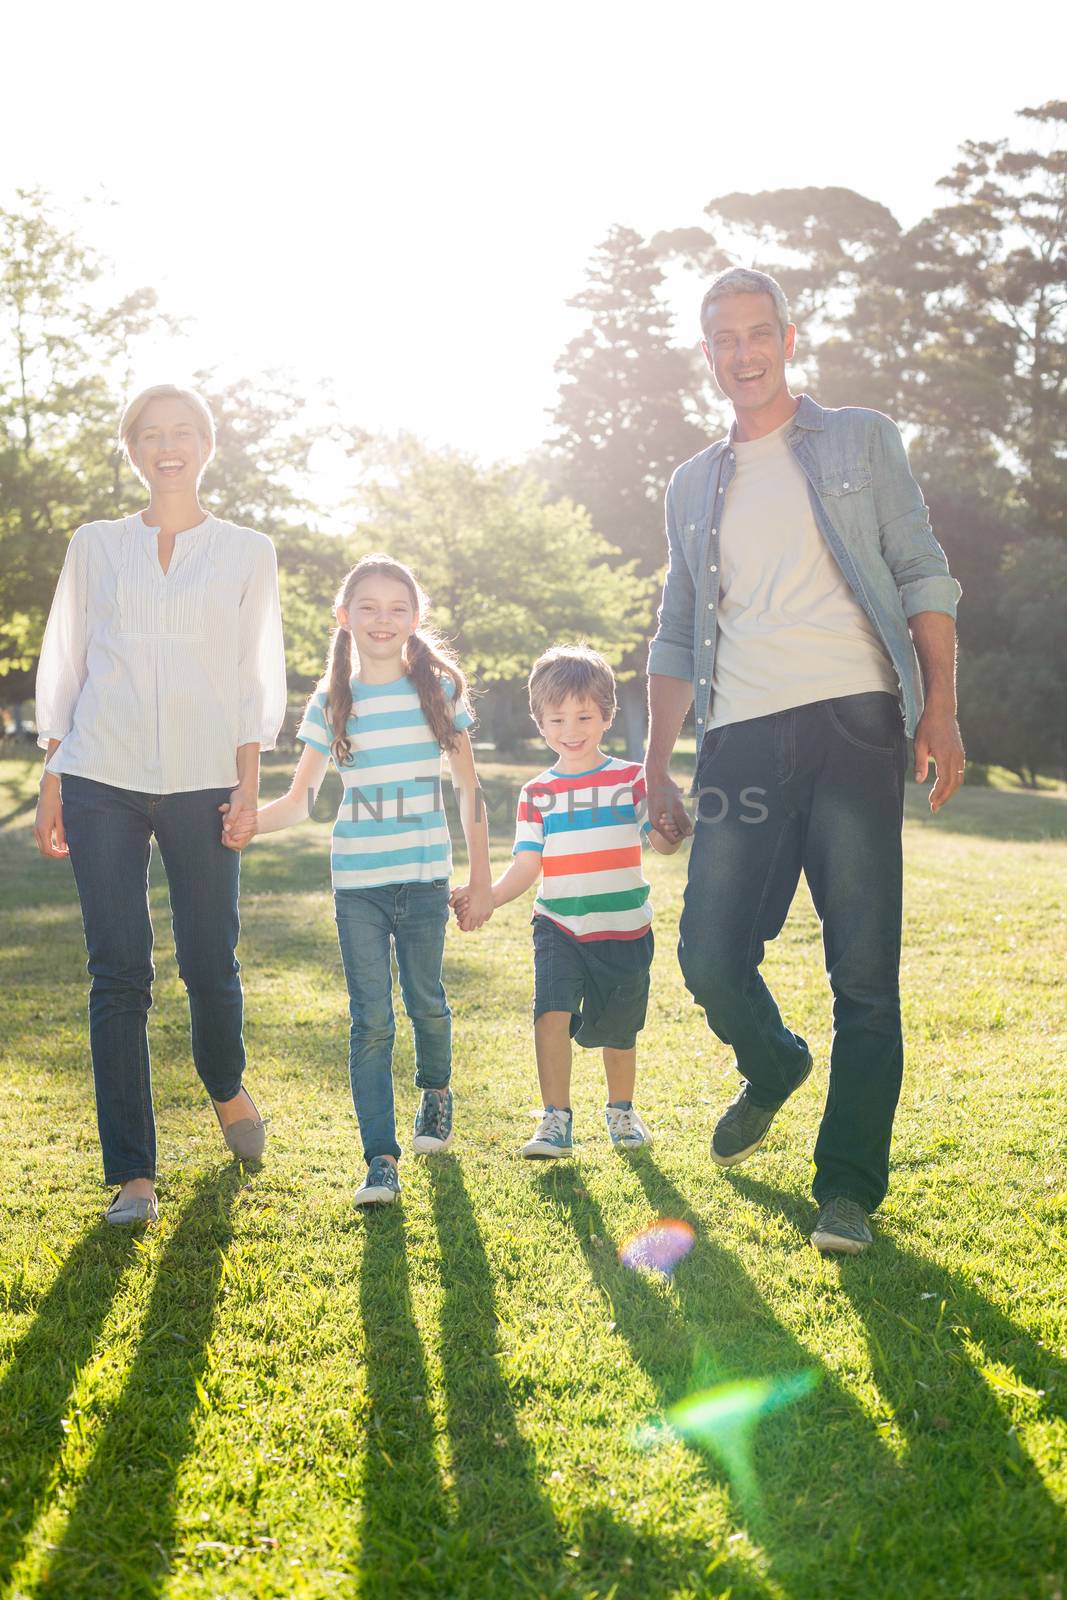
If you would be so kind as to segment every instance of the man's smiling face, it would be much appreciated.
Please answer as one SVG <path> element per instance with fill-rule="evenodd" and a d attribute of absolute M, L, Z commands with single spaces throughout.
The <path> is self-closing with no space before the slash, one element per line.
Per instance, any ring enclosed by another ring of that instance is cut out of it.
<path fill-rule="evenodd" d="M 793 356 L 797 328 L 791 323 L 783 334 L 771 296 L 763 293 L 738 293 L 725 295 L 709 304 L 705 313 L 703 349 L 718 387 L 738 412 L 774 406 L 787 391 L 785 364 Z"/>

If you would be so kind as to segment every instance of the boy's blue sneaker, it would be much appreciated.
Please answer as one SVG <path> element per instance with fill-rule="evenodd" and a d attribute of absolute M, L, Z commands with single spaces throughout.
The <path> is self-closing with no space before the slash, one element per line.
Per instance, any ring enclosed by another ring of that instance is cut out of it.
<path fill-rule="evenodd" d="M 358 1189 L 354 1197 L 354 1205 L 361 1206 L 391 1203 L 398 1197 L 400 1189 L 397 1165 L 384 1156 L 372 1158 L 362 1186 Z"/>
<path fill-rule="evenodd" d="M 542 1159 L 571 1156 L 573 1150 L 572 1139 L 572 1111 L 568 1109 L 546 1106 L 543 1118 L 535 1136 L 523 1146 L 522 1154 L 525 1158 Z"/>
<path fill-rule="evenodd" d="M 443 1091 L 428 1089 L 423 1091 L 420 1104 L 414 1120 L 413 1147 L 416 1152 L 426 1154 L 444 1152 L 450 1147 L 453 1137 L 453 1097 L 450 1088 Z"/>
<path fill-rule="evenodd" d="M 630 1105 L 615 1105 L 608 1103 L 605 1108 L 606 1122 L 613 1146 L 623 1149 L 636 1149 L 650 1146 L 652 1142 L 651 1133 L 636 1110 Z"/>

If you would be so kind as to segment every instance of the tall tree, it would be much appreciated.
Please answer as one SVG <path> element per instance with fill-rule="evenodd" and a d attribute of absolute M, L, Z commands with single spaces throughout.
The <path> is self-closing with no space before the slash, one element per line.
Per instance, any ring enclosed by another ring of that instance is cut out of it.
<path fill-rule="evenodd" d="M 567 347 L 556 366 L 561 386 L 547 448 L 552 482 L 572 500 L 587 508 L 595 528 L 638 572 L 650 576 L 661 572 L 665 558 L 662 499 L 673 468 L 709 443 L 708 431 L 701 419 L 701 368 L 690 351 L 672 344 L 672 315 L 664 299 L 662 271 L 653 248 L 635 230 L 615 225 L 594 254 L 587 270 L 585 288 L 568 303 L 586 315 L 586 327 Z M 623 692 L 629 745 L 639 747 L 643 738 L 644 640 L 626 661 L 630 682 Z M 653 621 L 650 604 L 646 627 Z"/>

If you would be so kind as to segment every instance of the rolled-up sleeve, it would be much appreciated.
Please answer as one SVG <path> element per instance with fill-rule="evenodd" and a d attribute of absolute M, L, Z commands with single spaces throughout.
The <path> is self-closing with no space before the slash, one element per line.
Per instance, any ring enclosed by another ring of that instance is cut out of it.
<path fill-rule="evenodd" d="M 88 594 L 88 528 L 78 529 L 69 542 L 47 621 L 38 664 L 35 695 L 37 744 L 46 750 L 51 740 L 63 740 L 72 730 L 75 709 L 86 679 Z"/>
<path fill-rule="evenodd" d="M 273 749 L 284 718 L 287 696 L 284 652 L 276 553 L 272 541 L 264 535 L 259 535 L 254 545 L 250 568 L 240 599 L 238 657 L 239 720 L 238 744 L 257 743 L 264 752 Z"/>
<path fill-rule="evenodd" d="M 927 505 L 912 473 L 899 430 L 890 418 L 880 418 L 871 445 L 872 477 L 883 556 L 894 577 L 905 614 L 909 619 L 921 611 L 940 611 L 955 619 L 962 587 L 950 573 L 945 553 L 931 530 Z"/>
<path fill-rule="evenodd" d="M 679 546 L 675 508 L 675 482 L 672 478 L 665 499 L 665 518 L 668 549 L 668 565 L 657 620 L 657 630 L 650 643 L 647 670 L 650 675 L 668 676 L 691 681 L 694 675 L 693 636 L 695 613 L 695 589 L 687 561 Z"/>

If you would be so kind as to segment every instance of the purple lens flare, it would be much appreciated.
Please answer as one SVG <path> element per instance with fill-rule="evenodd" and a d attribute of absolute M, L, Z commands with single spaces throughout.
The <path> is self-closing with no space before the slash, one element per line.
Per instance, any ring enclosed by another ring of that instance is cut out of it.
<path fill-rule="evenodd" d="M 629 1268 L 657 1272 L 668 1279 L 694 1246 L 696 1236 L 693 1227 L 685 1221 L 667 1218 L 659 1220 L 634 1233 L 619 1246 L 618 1257 L 621 1263 Z"/>

